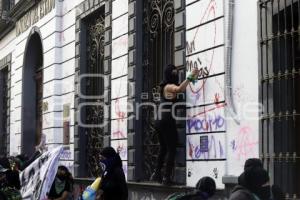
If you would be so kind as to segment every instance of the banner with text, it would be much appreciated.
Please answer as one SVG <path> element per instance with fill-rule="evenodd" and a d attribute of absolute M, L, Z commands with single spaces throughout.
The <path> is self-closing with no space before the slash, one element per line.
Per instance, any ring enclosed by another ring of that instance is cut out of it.
<path fill-rule="evenodd" d="M 59 159 L 63 149 L 62 145 L 50 151 L 44 153 L 32 163 L 20 174 L 21 188 L 21 192 L 23 199 L 43 200 L 47 199 L 47 193 L 50 189 L 55 177 L 57 170 Z"/>

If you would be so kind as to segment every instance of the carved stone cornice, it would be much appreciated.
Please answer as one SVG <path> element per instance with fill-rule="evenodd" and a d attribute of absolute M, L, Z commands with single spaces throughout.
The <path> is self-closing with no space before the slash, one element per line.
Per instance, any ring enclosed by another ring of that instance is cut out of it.
<path fill-rule="evenodd" d="M 24 14 L 28 12 L 33 6 L 37 4 L 40 0 L 20 0 L 11 10 L 10 9 L 9 16 L 14 22 L 21 18 Z"/>
<path fill-rule="evenodd" d="M 12 10 L 7 11 L 5 19 L 4 17 L 3 19 L 1 15 L 0 24 L 0 40 L 11 31 L 15 27 L 16 21 L 26 14 L 29 10 L 39 2 L 41 1 L 39 0 L 21 0 L 10 9 Z"/>

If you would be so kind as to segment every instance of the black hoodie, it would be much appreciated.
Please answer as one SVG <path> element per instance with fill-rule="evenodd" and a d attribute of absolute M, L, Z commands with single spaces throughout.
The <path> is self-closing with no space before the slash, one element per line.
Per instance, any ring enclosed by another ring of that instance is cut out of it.
<path fill-rule="evenodd" d="M 240 185 L 238 185 L 232 190 L 229 200 L 259 200 L 255 195 L 255 194 L 251 192 L 251 191 Z"/>
<path fill-rule="evenodd" d="M 112 147 L 107 147 L 103 149 L 103 150 L 100 154 L 104 156 L 109 160 L 108 164 L 109 164 L 106 169 L 107 173 L 103 179 L 101 185 L 101 189 L 103 190 L 103 194 L 102 196 L 104 200 L 127 200 L 128 198 L 128 190 L 126 181 L 124 173 L 122 167 L 122 162 L 120 156 L 115 151 Z"/>

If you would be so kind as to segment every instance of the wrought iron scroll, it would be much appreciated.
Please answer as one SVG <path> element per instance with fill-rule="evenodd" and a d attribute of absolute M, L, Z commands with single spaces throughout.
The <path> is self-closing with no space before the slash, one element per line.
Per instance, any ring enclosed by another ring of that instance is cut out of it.
<path fill-rule="evenodd" d="M 143 41 L 143 80 L 145 80 L 143 83 L 143 96 L 142 100 L 145 102 L 151 102 L 158 103 L 159 89 L 159 84 L 162 80 L 163 74 L 163 68 L 168 64 L 173 63 L 174 51 L 173 39 L 174 25 L 174 5 L 173 0 L 144 0 Z M 158 137 L 154 126 L 155 118 L 154 114 L 155 108 L 151 106 L 144 106 L 143 109 L 142 125 L 143 135 L 143 144 L 144 166 L 145 178 L 148 179 L 155 168 L 159 148 Z"/>
<path fill-rule="evenodd" d="M 104 87 L 103 79 L 98 76 L 103 74 L 104 48 L 104 33 L 105 29 L 104 24 L 104 18 L 98 15 L 94 15 L 89 17 L 87 21 L 87 31 L 86 56 L 87 60 L 86 67 L 86 74 L 88 74 L 85 91 L 87 96 L 99 96 L 103 93 Z M 88 174 L 91 176 L 99 176 L 100 171 L 99 164 L 99 154 L 103 147 L 103 138 L 104 134 L 103 129 L 98 127 L 86 128 L 87 143 L 86 147 L 87 163 Z M 87 106 L 85 111 L 86 115 L 86 124 L 91 125 L 101 125 L 104 121 L 104 110 L 101 105 L 103 100 L 97 99 L 93 99 L 91 100 L 85 100 L 91 103 L 91 106 Z"/>

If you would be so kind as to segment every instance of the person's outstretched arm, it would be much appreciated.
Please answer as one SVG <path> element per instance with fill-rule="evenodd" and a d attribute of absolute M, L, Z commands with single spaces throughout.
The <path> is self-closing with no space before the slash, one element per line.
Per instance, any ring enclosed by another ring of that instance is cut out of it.
<path fill-rule="evenodd" d="M 165 87 L 165 92 L 168 93 L 180 93 L 185 91 L 186 89 L 186 88 L 190 82 L 188 79 L 184 80 L 179 86 L 172 84 L 167 84 Z M 194 68 L 191 75 L 194 77 L 198 77 L 199 71 L 197 68 Z"/>

